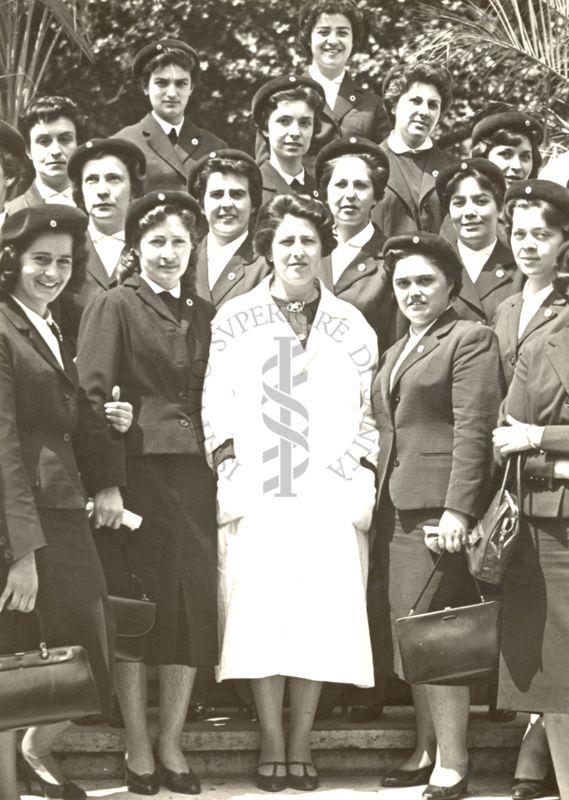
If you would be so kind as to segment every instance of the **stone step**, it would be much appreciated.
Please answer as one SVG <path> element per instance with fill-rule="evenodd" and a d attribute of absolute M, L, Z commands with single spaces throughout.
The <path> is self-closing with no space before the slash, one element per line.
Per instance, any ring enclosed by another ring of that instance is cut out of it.
<path fill-rule="evenodd" d="M 353 725 L 338 711 L 330 718 L 316 721 L 312 737 L 314 762 L 322 775 L 340 776 L 357 775 L 376 775 L 395 767 L 414 746 L 414 714 L 412 708 L 387 706 L 379 720 L 370 723 Z M 183 747 L 197 775 L 212 778 L 251 775 L 256 766 L 259 738 L 258 724 L 248 720 L 243 713 L 231 711 L 226 717 L 223 712 L 205 721 L 188 723 L 183 734 Z M 121 778 L 123 769 L 124 746 L 124 730 L 101 725 L 89 726 L 71 726 L 61 738 L 56 748 L 66 775 L 77 778 Z M 514 721 L 506 723 L 493 723 L 486 718 L 487 706 L 472 706 L 468 736 L 468 745 L 474 770 L 479 774 L 496 775 L 513 775 L 517 753 L 528 718 L 526 714 L 518 714 Z M 154 738 L 157 730 L 156 713 L 150 710 L 150 733 Z"/>

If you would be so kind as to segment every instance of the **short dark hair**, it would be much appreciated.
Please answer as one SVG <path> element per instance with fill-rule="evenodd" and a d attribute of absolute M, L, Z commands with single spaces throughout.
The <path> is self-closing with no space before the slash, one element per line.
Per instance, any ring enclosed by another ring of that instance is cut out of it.
<path fill-rule="evenodd" d="M 262 177 L 257 169 L 245 159 L 218 156 L 214 158 L 210 157 L 199 171 L 191 187 L 202 208 L 209 178 L 214 173 L 220 173 L 226 175 L 234 174 L 247 178 L 249 191 L 252 207 L 252 216 L 257 212 L 261 204 L 263 187 Z"/>
<path fill-rule="evenodd" d="M 305 18 L 297 36 L 297 43 L 306 56 L 311 56 L 311 34 L 321 14 L 342 14 L 349 20 L 352 29 L 353 45 L 352 53 L 358 50 L 364 45 L 366 32 L 363 15 L 352 0 L 316 0 L 311 5 L 310 11 Z"/>
<path fill-rule="evenodd" d="M 385 254 L 384 265 L 384 270 L 391 287 L 396 266 L 399 261 L 409 256 L 418 255 L 424 258 L 433 266 L 441 271 L 447 280 L 452 286 L 450 294 L 450 299 L 457 297 L 462 287 L 462 266 L 458 260 L 436 259 L 430 254 L 408 249 L 395 249 L 389 251 Z"/>
<path fill-rule="evenodd" d="M 506 190 L 505 183 L 494 180 L 473 165 L 467 165 L 466 168 L 456 172 L 444 187 L 444 191 L 440 194 L 441 204 L 447 212 L 452 198 L 455 193 L 460 183 L 465 179 L 471 177 L 475 179 L 484 190 L 489 192 L 493 195 L 499 210 L 503 206 L 505 191 Z"/>
<path fill-rule="evenodd" d="M 141 73 L 140 78 L 141 85 L 143 89 L 147 89 L 152 73 L 156 70 L 171 65 L 177 66 L 185 70 L 190 74 L 192 82 L 192 87 L 196 82 L 196 66 L 195 62 L 187 52 L 181 49 L 172 48 L 165 52 L 158 54 L 147 62 L 144 66 Z"/>
<path fill-rule="evenodd" d="M 9 294 L 14 291 L 21 271 L 21 256 L 32 244 L 36 239 L 45 233 L 32 232 L 27 236 L 22 236 L 17 242 L 4 246 L 0 252 L 0 294 Z M 65 288 L 73 293 L 79 292 L 84 285 L 88 255 L 85 233 L 76 231 L 69 232 L 72 237 L 72 274 Z"/>
<path fill-rule="evenodd" d="M 107 152 L 103 149 L 99 149 L 93 156 L 85 161 L 80 171 L 79 181 L 72 181 L 72 197 L 78 208 L 85 211 L 84 200 L 82 190 L 82 178 L 83 172 L 88 163 L 99 160 L 108 155 L 113 155 L 124 164 L 127 169 L 129 175 L 131 188 L 130 195 L 131 200 L 141 197 L 145 191 L 145 181 L 141 177 L 137 168 L 132 160 L 123 158 L 115 152 L 111 151 Z"/>
<path fill-rule="evenodd" d="M 321 127 L 321 115 L 324 103 L 322 97 L 319 92 L 309 86 L 300 85 L 293 88 L 278 91 L 266 98 L 259 112 L 258 128 L 262 134 L 267 127 L 269 118 L 273 112 L 281 102 L 301 100 L 305 101 L 314 112 L 314 123 L 313 136 L 319 132 Z"/>
<path fill-rule="evenodd" d="M 40 122 L 50 122 L 62 117 L 70 120 L 74 125 L 78 142 L 82 137 L 84 128 L 79 109 L 76 103 L 68 97 L 58 96 L 43 96 L 33 100 L 28 104 L 19 120 L 19 129 L 29 147 L 31 129 Z"/>
<path fill-rule="evenodd" d="M 122 255 L 118 267 L 118 282 L 122 283 L 135 273 L 140 273 L 141 269 L 139 256 L 134 250 L 139 246 L 142 235 L 158 224 L 164 221 L 170 216 L 178 216 L 185 228 L 189 231 L 192 247 L 187 269 L 183 276 L 181 282 L 193 293 L 195 289 L 195 269 L 197 258 L 197 251 L 196 218 L 191 211 L 171 202 L 170 204 L 156 205 L 148 211 L 139 219 L 133 236 L 130 250 Z"/>
<path fill-rule="evenodd" d="M 556 291 L 569 300 L 569 242 L 565 242 L 560 248 L 557 254 L 554 269 L 553 285 Z"/>
<path fill-rule="evenodd" d="M 508 239 L 511 237 L 512 231 L 513 215 L 516 208 L 538 208 L 542 210 L 545 223 L 549 227 L 562 229 L 564 241 L 569 241 L 569 221 L 564 210 L 544 199 L 538 199 L 514 198 L 506 202 L 504 209 L 505 227 Z"/>
<path fill-rule="evenodd" d="M 343 158 L 350 157 L 356 158 L 362 161 L 366 166 L 372 183 L 375 201 L 379 201 L 383 199 L 389 175 L 381 160 L 371 154 L 365 153 L 356 153 L 352 155 L 348 153 L 325 162 L 322 168 L 319 186 L 322 196 L 326 195 L 327 189 L 333 172 L 335 167 Z"/>
<path fill-rule="evenodd" d="M 395 118 L 395 109 L 400 98 L 415 83 L 423 83 L 435 86 L 441 98 L 441 114 L 447 110 L 452 102 L 452 77 L 450 73 L 444 66 L 432 62 L 428 63 L 412 63 L 393 68 L 386 78 L 383 88 L 383 102 L 385 110 L 393 122 Z"/>
<path fill-rule="evenodd" d="M 526 138 L 530 144 L 532 155 L 532 170 L 527 178 L 536 178 L 542 163 L 542 156 L 538 144 L 532 142 L 530 136 L 522 132 L 505 128 L 501 128 L 492 132 L 479 141 L 472 149 L 472 156 L 488 158 L 489 152 L 494 148 L 500 146 L 505 146 L 516 147 L 522 144 L 524 138 Z"/>
<path fill-rule="evenodd" d="M 15 180 L 13 186 L 14 186 L 23 173 L 23 165 L 20 159 L 0 145 L 0 165 L 3 171 L 5 178 L 14 178 Z"/>
<path fill-rule="evenodd" d="M 306 219 L 313 224 L 318 233 L 321 244 L 323 257 L 329 255 L 338 243 L 333 231 L 334 223 L 331 213 L 324 203 L 310 198 L 292 194 L 285 195 L 278 195 L 261 210 L 257 223 L 254 236 L 255 248 L 258 254 L 262 256 L 270 263 L 275 232 L 286 215 Z"/>

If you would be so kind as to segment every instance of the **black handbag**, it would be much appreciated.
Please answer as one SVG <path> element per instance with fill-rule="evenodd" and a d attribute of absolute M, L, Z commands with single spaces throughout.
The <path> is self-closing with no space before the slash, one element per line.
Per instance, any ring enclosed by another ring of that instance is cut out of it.
<path fill-rule="evenodd" d="M 489 674 L 497 668 L 499 651 L 501 614 L 502 603 L 500 599 L 486 600 L 473 577 L 481 603 L 419 614 L 415 611 L 445 554 L 444 550 L 440 555 L 430 576 L 408 616 L 397 619 L 395 625 L 405 680 L 412 684 L 445 684 Z"/>
<path fill-rule="evenodd" d="M 148 642 L 148 635 L 154 626 L 156 611 L 156 604 L 150 600 L 143 590 L 129 555 L 126 544 L 121 544 L 121 548 L 129 576 L 135 587 L 140 599 L 135 599 L 116 596 L 109 596 L 110 605 L 115 619 L 116 632 L 114 656 L 117 661 L 139 662 L 143 660 L 146 654 Z"/>
<path fill-rule="evenodd" d="M 90 663 L 83 647 L 77 645 L 48 648 L 42 619 L 39 612 L 35 610 L 34 615 L 37 621 L 40 641 L 37 649 L 28 652 L 0 655 L 0 731 L 71 720 L 101 713 L 98 693 Z"/>
<path fill-rule="evenodd" d="M 483 518 L 478 521 L 469 535 L 466 551 L 468 564 L 471 573 L 476 579 L 495 585 L 502 583 L 506 568 L 513 552 L 519 532 L 522 500 L 521 467 L 521 456 L 513 455 L 507 460 L 501 485 Z M 510 486 L 513 466 L 515 464 L 515 487 Z"/>

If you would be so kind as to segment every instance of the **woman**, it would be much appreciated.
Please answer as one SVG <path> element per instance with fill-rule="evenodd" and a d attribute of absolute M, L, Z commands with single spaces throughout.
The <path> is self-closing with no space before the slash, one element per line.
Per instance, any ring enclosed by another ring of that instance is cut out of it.
<path fill-rule="evenodd" d="M 457 240 L 457 251 L 463 265 L 462 288 L 453 302 L 453 306 L 461 318 L 492 324 L 498 305 L 505 299 L 522 289 L 523 275 L 518 269 L 511 251 L 498 237 L 497 226 L 506 188 L 504 179 L 498 167 L 485 159 L 475 158 L 448 167 L 441 171 L 436 180 L 436 186 L 443 209 L 448 212 Z"/>
<path fill-rule="evenodd" d="M 522 351 L 502 411 L 500 425 L 494 432 L 494 442 L 503 457 L 512 453 L 523 453 L 524 514 L 519 539 L 505 578 L 500 669 L 499 701 L 504 707 L 527 711 L 543 712 L 545 729 L 562 800 L 569 798 L 569 763 L 566 758 L 569 747 L 569 687 L 567 665 L 569 658 L 568 586 L 569 556 L 568 550 L 569 424 L 567 409 L 569 346 L 569 329 L 565 326 L 549 335 L 536 337 Z M 558 274 L 555 283 L 559 294 L 567 298 L 568 271 L 568 245 L 564 244 L 558 256 Z M 519 798 L 540 797 L 546 788 L 545 781 L 521 781 Z"/>
<path fill-rule="evenodd" d="M 319 132 L 321 115 L 325 102 L 325 92 L 319 84 L 307 77 L 290 75 L 268 81 L 254 95 L 251 108 L 253 120 L 258 132 L 264 137 L 269 149 L 269 159 L 260 166 L 263 182 L 262 206 L 279 194 L 298 194 L 319 197 L 314 177 L 303 167 L 303 157 L 309 152 L 314 134 Z"/>
<path fill-rule="evenodd" d="M 521 272 L 526 278 L 523 290 L 503 301 L 496 311 L 494 327 L 499 340 L 502 366 L 507 385 L 511 384 L 517 360 L 526 344 L 536 336 L 549 335 L 554 331 L 569 324 L 569 308 L 566 297 L 558 295 L 552 284 L 555 261 L 559 248 L 569 237 L 569 190 L 552 182 L 535 179 L 513 183 L 507 190 L 505 201 L 505 216 L 514 258 Z"/>
<path fill-rule="evenodd" d="M 543 127 L 536 118 L 523 112 L 512 110 L 490 114 L 477 122 L 473 128 L 471 141 L 472 147 L 472 156 L 486 158 L 500 169 L 505 179 L 508 189 L 514 182 L 537 177 L 541 162 L 539 147 L 543 138 Z"/>
<path fill-rule="evenodd" d="M 321 261 L 334 247 L 331 216 L 322 203 L 288 195 L 277 197 L 261 213 L 255 236 L 256 249 L 272 266 L 272 273 L 250 292 L 225 304 L 213 322 L 212 347 L 205 388 L 204 417 L 212 462 L 218 473 L 218 518 L 220 525 L 220 564 L 221 650 L 219 678 L 251 678 L 261 729 L 260 761 L 256 778 L 259 789 L 276 792 L 288 786 L 307 791 L 319 786 L 310 751 L 310 735 L 322 681 L 373 685 L 373 672 L 365 605 L 365 578 L 362 570 L 375 491 L 373 465 L 378 439 L 369 415 L 368 397 L 377 358 L 376 336 L 356 308 L 334 297 L 316 278 Z M 290 730 L 286 746 L 282 722 L 283 691 L 288 680 L 290 703 Z"/>
<path fill-rule="evenodd" d="M 81 645 L 86 649 L 96 681 L 102 712 L 108 710 L 111 692 L 112 628 L 104 578 L 92 539 L 85 508 L 87 498 L 81 480 L 91 494 L 121 479 L 112 466 L 112 451 L 121 445 L 119 439 L 110 435 L 104 412 L 95 416 L 78 388 L 75 366 L 48 308 L 66 286 L 80 288 L 85 268 L 87 216 L 75 208 L 51 204 L 26 208 L 11 215 L 3 226 L 0 244 L 0 434 L 2 457 L 0 461 L 0 506 L 4 524 L 0 544 L 0 652 L 26 651 L 37 647 L 36 622 L 26 615 L 37 607 L 41 612 L 50 646 Z M 87 796 L 84 791 L 64 778 L 50 750 L 68 722 L 27 729 L 22 744 L 28 792 L 34 779 L 46 797 L 73 799 Z M 0 799 L 19 799 L 16 777 L 16 733 L 0 733 Z M 109 403 L 106 408 L 108 421 L 119 431 L 126 431 L 132 419 L 132 407 L 123 403 Z M 98 462 L 91 457 L 95 446 L 100 455 Z"/>
<path fill-rule="evenodd" d="M 227 149 L 212 152 L 191 166 L 187 189 L 199 202 L 208 226 L 208 232 L 198 247 L 196 270 L 196 286 L 198 295 L 211 303 L 217 311 L 229 299 L 249 291 L 268 273 L 266 261 L 254 252 L 252 229 L 261 203 L 262 191 L 262 177 L 258 166 L 252 158 L 239 150 Z"/>
<path fill-rule="evenodd" d="M 380 437 L 378 526 L 370 574 L 370 591 L 376 605 L 370 604 L 371 625 L 380 639 L 390 623 L 373 618 L 387 592 L 392 622 L 407 615 L 432 570 L 439 551 L 446 551 L 421 610 L 425 611 L 469 603 L 475 595 L 461 551 L 470 525 L 484 511 L 492 460 L 490 433 L 497 417 L 501 396 L 498 347 L 495 335 L 488 327 L 460 319 L 450 304 L 459 291 L 463 268 L 449 243 L 432 233 L 416 233 L 388 239 L 384 248 L 385 264 L 399 307 L 410 323 L 409 335 L 388 350 L 381 362 L 372 397 Z M 409 758 L 381 781 L 384 786 L 414 786 L 429 782 L 422 798 L 456 800 L 465 793 L 470 773 L 466 741 L 469 706 L 469 685 L 414 685 L 413 690 L 417 724 L 417 745 Z M 439 532 L 432 545 L 436 552 L 426 546 L 423 526 L 436 526 Z M 389 651 L 389 642 L 375 641 L 373 652 L 384 658 Z M 390 672 L 393 664 L 376 665 L 376 671 Z M 394 665 L 398 674 L 402 672 L 397 651 Z"/>
<path fill-rule="evenodd" d="M 160 784 L 174 791 L 197 793 L 200 789 L 199 780 L 188 767 L 179 745 L 197 667 L 217 664 L 215 488 L 203 452 L 203 433 L 200 422 L 202 380 L 209 349 L 211 306 L 193 293 L 195 222 L 200 210 L 195 200 L 185 192 L 153 192 L 130 204 L 124 236 L 132 252 L 119 286 L 97 296 L 83 314 L 79 335 L 78 364 L 81 383 L 93 407 L 98 409 L 110 386 L 118 381 L 134 407 L 134 422 L 116 459 L 125 477 L 122 494 L 116 487 L 95 495 L 95 527 L 104 529 L 95 536 L 111 594 L 128 596 L 134 590 L 125 562 L 124 547 L 144 591 L 157 603 L 156 618 L 144 663 L 117 663 L 115 684 L 125 724 L 126 740 L 125 776 L 130 792 L 156 793 Z M 154 755 L 146 718 L 146 664 L 159 665 L 159 729 L 157 749 Z M 125 541 L 112 529 L 123 506 L 143 516 L 141 529 Z"/>
<path fill-rule="evenodd" d="M 394 67 L 385 78 L 383 86 L 383 102 L 394 128 L 388 137 L 381 145 L 388 157 L 390 166 L 389 178 L 383 200 L 374 209 L 372 219 L 387 237 L 419 230 L 438 232 L 442 223 L 442 212 L 435 188 L 435 179 L 440 170 L 455 160 L 436 147 L 430 139 L 441 116 L 452 103 L 452 79 L 450 74 L 443 66 L 432 63 L 413 63 Z"/>
<path fill-rule="evenodd" d="M 355 305 L 378 334 L 380 346 L 385 350 L 398 338 L 394 330 L 396 321 L 393 295 L 385 276 L 381 252 L 386 236 L 370 221 L 373 208 L 383 198 L 389 175 L 389 161 L 383 150 L 371 141 L 358 137 L 336 140 L 321 150 L 316 159 L 315 174 L 322 198 L 326 200 L 334 219 L 339 244 L 329 257 L 323 259 L 320 276 L 325 286 L 337 296 Z"/>

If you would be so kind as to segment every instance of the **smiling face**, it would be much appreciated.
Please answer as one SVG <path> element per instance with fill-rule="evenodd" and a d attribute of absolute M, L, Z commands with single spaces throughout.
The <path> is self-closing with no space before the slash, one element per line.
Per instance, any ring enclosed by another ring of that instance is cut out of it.
<path fill-rule="evenodd" d="M 400 259 L 396 264 L 393 276 L 393 286 L 397 302 L 401 311 L 409 321 L 412 329 L 415 333 L 419 333 L 433 323 L 449 305 L 452 286 L 442 271 L 432 263 L 430 259 L 420 254 L 412 254 Z"/>
<path fill-rule="evenodd" d="M 470 176 L 459 182 L 454 193 L 450 199 L 449 212 L 451 220 L 460 240 L 473 250 L 479 250 L 490 245 L 496 238 L 496 229 L 498 217 L 498 208 L 492 192 L 483 188 L 475 177 Z"/>
<path fill-rule="evenodd" d="M 339 13 L 335 14 L 322 13 L 317 19 L 312 30 L 310 42 L 314 66 L 324 75 L 330 79 L 336 77 L 342 73 L 351 54 L 353 46 L 353 35 L 351 23 L 345 15 Z"/>
<path fill-rule="evenodd" d="M 169 64 L 158 68 L 152 72 L 145 93 L 149 98 L 153 111 L 163 120 L 172 125 L 177 125 L 182 122 L 185 110 L 193 90 L 191 75 L 189 71 L 175 64 Z"/>
<path fill-rule="evenodd" d="M 41 316 L 45 317 L 48 304 L 56 299 L 70 279 L 72 274 L 72 260 L 73 240 L 71 234 L 65 233 L 53 233 L 49 232 L 37 237 L 21 255 L 21 269 L 13 293 L 18 300 Z"/>
<path fill-rule="evenodd" d="M 191 235 L 178 215 L 172 214 L 163 221 L 153 226 L 142 235 L 137 251 L 140 261 L 141 273 L 146 276 L 166 290 L 174 288 L 178 283 L 187 269 L 192 248 Z"/>
<path fill-rule="evenodd" d="M 533 168 L 533 156 L 531 143 L 528 137 L 522 136 L 522 142 L 518 145 L 497 145 L 488 152 L 487 158 L 501 170 L 505 178 L 507 186 L 519 180 L 526 180 L 530 175 Z"/>
<path fill-rule="evenodd" d="M 280 101 L 277 107 L 270 115 L 267 124 L 267 128 L 264 132 L 269 141 L 271 155 L 275 155 L 279 161 L 286 163 L 292 161 L 300 162 L 302 158 L 307 152 L 311 143 L 314 127 L 314 111 L 305 100 Z"/>
<path fill-rule="evenodd" d="M 344 156 L 338 160 L 331 174 L 327 189 L 327 201 L 336 223 L 341 230 L 343 238 L 350 238 L 364 228 L 369 222 L 371 211 L 375 203 L 374 190 L 368 167 L 358 156 Z"/>
<path fill-rule="evenodd" d="M 272 246 L 272 257 L 274 268 L 274 284 L 284 297 L 292 299 L 301 299 L 312 292 L 313 282 L 319 268 L 321 259 L 321 242 L 319 234 L 312 222 L 307 219 L 286 214 L 275 231 Z"/>
<path fill-rule="evenodd" d="M 104 155 L 85 164 L 82 171 L 82 182 L 81 189 L 86 210 L 98 230 L 110 235 L 124 229 L 127 208 L 130 200 L 131 186 L 130 179 L 127 167 L 120 159 L 113 155 Z"/>
<path fill-rule="evenodd" d="M 239 174 L 214 172 L 208 178 L 203 201 L 203 207 L 210 231 L 218 243 L 227 244 L 240 236 L 247 231 L 252 208 L 247 177 Z"/>
<path fill-rule="evenodd" d="M 31 128 L 30 135 L 29 155 L 32 161 L 36 174 L 44 184 L 57 191 L 64 189 L 68 185 L 67 166 L 69 158 L 77 146 L 76 131 L 74 123 L 66 117 L 60 117 L 55 120 L 37 123 Z"/>
<path fill-rule="evenodd" d="M 395 128 L 408 147 L 416 148 L 423 144 L 433 131 L 439 119 L 441 111 L 441 97 L 437 88 L 431 84 L 415 82 L 399 99 L 395 108 Z"/>
<path fill-rule="evenodd" d="M 554 228 L 548 225 L 544 217 L 543 209 L 535 206 L 527 207 L 514 207 L 512 218 L 512 230 L 510 244 L 516 263 L 520 270 L 537 288 L 544 287 L 550 283 L 553 277 L 553 271 L 557 252 L 564 240 L 563 231 L 559 228 Z"/>

